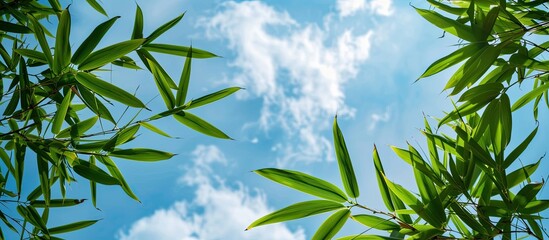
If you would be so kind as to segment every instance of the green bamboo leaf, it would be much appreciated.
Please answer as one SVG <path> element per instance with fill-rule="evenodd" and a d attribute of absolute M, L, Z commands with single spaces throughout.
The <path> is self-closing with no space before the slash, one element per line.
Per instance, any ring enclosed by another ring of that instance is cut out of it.
<path fill-rule="evenodd" d="M 8 116 L 13 114 L 15 111 L 19 103 L 21 90 L 20 91 L 19 85 L 17 85 L 10 100 L 3 113 L 4 116 Z"/>
<path fill-rule="evenodd" d="M 541 161 L 541 159 L 535 163 L 527 165 L 514 171 L 510 173 L 506 176 L 507 186 L 510 188 L 516 186 L 526 180 L 530 178 L 537 169 Z"/>
<path fill-rule="evenodd" d="M 86 0 L 88 4 L 98 12 L 104 15 L 104 16 L 108 16 L 106 12 L 100 4 L 95 0 Z"/>
<path fill-rule="evenodd" d="M 352 164 L 345 142 L 343 135 L 337 123 L 337 115 L 334 119 L 333 127 L 333 131 L 334 143 L 341 178 L 346 192 L 349 197 L 353 198 L 357 198 L 359 195 L 359 189 Z"/>
<path fill-rule="evenodd" d="M 48 230 L 45 223 L 44 222 L 34 207 L 30 206 L 17 205 L 17 210 L 22 217 L 27 221 L 31 223 L 34 226 L 41 230 L 44 234 L 49 234 Z"/>
<path fill-rule="evenodd" d="M 447 32 L 452 34 L 466 41 L 471 42 L 476 42 L 477 40 L 470 26 L 468 26 L 457 21 L 446 17 L 434 11 L 416 8 L 415 9 L 421 16 L 432 24 Z"/>
<path fill-rule="evenodd" d="M 189 47 L 183 46 L 174 45 L 166 44 L 153 44 L 149 43 L 149 44 L 143 46 L 142 49 L 149 51 L 167 54 L 186 57 L 191 50 Z M 192 48 L 192 57 L 195 58 L 207 58 L 218 57 L 218 56 L 214 54 L 207 51 L 195 48 Z"/>
<path fill-rule="evenodd" d="M 276 211 L 262 217 L 258 219 L 248 226 L 245 230 L 249 230 L 255 227 L 263 225 L 287 221 L 306 217 L 318 214 L 335 210 L 345 208 L 342 204 L 327 200 L 311 200 L 313 201 L 308 201 L 297 203 Z"/>
<path fill-rule="evenodd" d="M 142 103 L 138 98 L 133 95 L 114 85 L 104 81 L 89 73 L 83 72 L 78 72 L 76 75 L 76 80 L 81 84 L 87 88 L 103 96 L 114 100 L 122 103 L 128 106 L 139 108 L 146 108 L 145 104 Z"/>
<path fill-rule="evenodd" d="M 504 87 L 501 83 L 488 83 L 479 85 L 472 88 L 463 93 L 457 102 L 462 102 L 466 101 L 472 103 L 483 103 L 491 101 L 494 99 L 500 94 Z"/>
<path fill-rule="evenodd" d="M 39 51 L 28 49 L 14 49 L 15 52 L 23 56 L 41 63 L 47 63 L 47 61 L 46 57 L 44 53 Z"/>
<path fill-rule="evenodd" d="M 61 12 L 61 15 L 59 21 L 56 35 L 55 40 L 56 40 L 55 44 L 54 55 L 53 69 L 54 73 L 58 74 L 66 67 L 67 67 L 70 62 L 71 56 L 71 49 L 69 40 L 70 40 L 71 17 L 67 8 Z"/>
<path fill-rule="evenodd" d="M 118 59 L 112 62 L 112 64 L 118 66 L 136 70 L 138 70 L 142 69 L 142 68 L 138 66 L 134 60 L 129 57 L 125 56 L 123 56 Z"/>
<path fill-rule="evenodd" d="M 401 240 L 402 238 L 393 237 L 389 237 L 376 235 L 368 235 L 362 234 L 360 235 L 355 235 L 342 237 L 337 239 L 338 240 Z"/>
<path fill-rule="evenodd" d="M 148 62 L 154 77 L 155 82 L 159 92 L 163 99 L 168 109 L 173 109 L 175 106 L 175 99 L 173 94 L 169 86 L 168 81 L 160 71 L 158 70 L 155 62 L 149 60 Z"/>
<path fill-rule="evenodd" d="M 504 164 L 504 168 L 506 168 L 510 166 L 523 152 L 526 149 L 537 133 L 538 127 L 536 127 L 526 138 L 526 139 L 519 144 L 505 159 Z"/>
<path fill-rule="evenodd" d="M 400 227 L 397 223 L 392 222 L 393 218 L 386 219 L 371 215 L 361 214 L 357 215 L 355 215 L 351 216 L 352 219 L 366 226 L 376 229 L 388 231 L 395 230 L 399 231 Z"/>
<path fill-rule="evenodd" d="M 122 174 L 116 165 L 114 161 L 107 156 L 99 156 L 98 159 L 105 165 L 112 176 L 119 180 L 120 184 L 121 187 L 128 196 L 139 202 L 141 202 L 139 199 L 133 192 L 126 181 L 125 180 Z"/>
<path fill-rule="evenodd" d="M 255 170 L 254 172 L 273 181 L 297 190 L 322 198 L 338 202 L 344 202 L 348 200 L 345 193 L 333 184 L 323 180 L 307 174 L 295 171 L 271 168 L 265 168 L 263 169 Z"/>
<path fill-rule="evenodd" d="M 59 2 L 59 0 L 48 0 L 48 1 L 50 4 L 53 10 L 57 13 L 62 11 L 61 6 Z"/>
<path fill-rule="evenodd" d="M 33 16 L 29 16 L 28 18 L 31 24 L 31 27 L 38 42 L 47 60 L 47 62 L 50 67 L 51 68 L 53 64 L 53 58 L 51 53 L 50 48 L 45 36 L 43 27 Z"/>
<path fill-rule="evenodd" d="M 376 145 L 374 145 L 373 154 L 373 160 L 376 172 L 376 176 L 378 184 L 379 190 L 385 205 L 389 211 L 395 211 L 395 208 L 392 201 L 390 192 L 387 185 L 385 181 L 385 175 L 384 171 L 377 149 Z"/>
<path fill-rule="evenodd" d="M 173 89 L 177 90 L 177 85 L 169 75 L 164 69 L 160 63 L 147 51 L 142 48 L 136 51 L 138 55 L 141 59 L 147 68 L 152 74 L 152 68 L 149 63 L 150 62 L 154 63 L 156 68 L 158 71 L 163 77 L 163 78 L 167 83 L 171 89 Z"/>
<path fill-rule="evenodd" d="M 132 39 L 139 39 L 143 38 L 143 27 L 144 23 L 143 14 L 141 9 L 137 3 L 136 6 L 136 12 L 135 16 L 134 25 L 132 33 Z"/>
<path fill-rule="evenodd" d="M 494 63 L 499 56 L 501 49 L 501 45 L 496 46 L 488 45 L 480 50 L 467 60 L 455 73 L 448 81 L 444 89 L 454 88 L 450 95 L 454 95 L 462 91 L 466 87 L 471 85 L 478 81 Z"/>
<path fill-rule="evenodd" d="M 496 124 L 490 125 L 490 129 L 491 133 L 495 133 L 492 139 L 495 155 L 503 154 L 503 152 L 509 143 L 511 139 L 512 127 L 512 123 L 511 108 L 510 101 L 508 95 L 504 93 L 500 97 L 497 102 L 497 108 L 496 112 L 497 120 Z"/>
<path fill-rule="evenodd" d="M 83 135 L 83 134 L 94 126 L 98 119 L 97 115 L 90 118 L 77 123 L 72 125 L 71 126 L 60 131 L 56 136 L 58 138 L 65 138 L 70 137 L 74 139 L 79 137 Z"/>
<path fill-rule="evenodd" d="M 119 131 L 109 139 L 109 141 L 101 148 L 106 151 L 110 151 L 115 148 L 115 147 L 123 144 L 134 138 L 134 137 L 137 133 L 140 127 L 140 125 L 134 125 L 125 128 Z"/>
<path fill-rule="evenodd" d="M 198 132 L 211 136 L 224 139 L 231 139 L 230 137 L 214 126 L 200 118 L 188 112 L 181 111 L 173 115 L 176 120 L 182 123 L 188 127 Z"/>
<path fill-rule="evenodd" d="M 539 182 L 537 183 L 530 183 L 523 187 L 515 196 L 512 200 L 513 202 L 513 208 L 518 210 L 519 211 L 520 211 L 529 203 L 534 199 L 543 186 L 543 183 Z"/>
<path fill-rule="evenodd" d="M 172 136 L 153 125 L 147 122 L 139 122 L 139 126 L 140 125 L 160 135 L 170 138 L 172 138 Z"/>
<path fill-rule="evenodd" d="M 29 28 L 23 25 L 16 24 L 0 20 L 0 31 L 8 32 L 25 34 L 26 33 L 32 33 L 33 31 Z"/>
<path fill-rule="evenodd" d="M 332 239 L 343 226 L 349 217 L 351 212 L 349 209 L 341 209 L 333 214 L 323 222 L 323 223 L 317 230 L 312 238 L 313 240 L 317 240 Z"/>
<path fill-rule="evenodd" d="M 454 214 L 458 216 L 463 222 L 474 230 L 482 234 L 486 235 L 488 234 L 488 230 L 483 227 L 477 220 L 473 215 L 472 215 L 458 203 L 456 202 L 452 202 L 449 207 L 453 210 Z"/>
<path fill-rule="evenodd" d="M 68 108 L 70 105 L 71 100 L 72 96 L 72 92 L 70 89 L 64 97 L 62 102 L 57 109 L 52 121 L 52 125 L 51 132 L 55 134 L 59 133 L 60 130 L 65 119 Z"/>
<path fill-rule="evenodd" d="M 482 36 L 480 39 L 486 40 L 490 35 L 498 17 L 500 8 L 499 6 L 493 6 L 495 7 L 491 7 L 486 16 L 482 24 Z"/>
<path fill-rule="evenodd" d="M 185 63 L 182 72 L 180 79 L 179 86 L 177 91 L 176 100 L 176 106 L 182 106 L 185 102 L 185 100 L 187 95 L 188 87 L 190 79 L 191 68 L 192 56 L 192 46 L 191 46 L 186 57 Z"/>
<path fill-rule="evenodd" d="M 42 192 L 42 194 L 44 197 L 45 202 L 48 206 L 50 203 L 51 192 L 50 189 L 50 183 L 49 179 L 48 174 L 49 169 L 48 162 L 39 155 L 37 157 L 37 166 L 39 179 Z"/>
<path fill-rule="evenodd" d="M 186 109 L 190 109 L 198 107 L 217 101 L 230 95 L 241 89 L 243 89 L 239 87 L 230 87 L 221 90 L 201 97 L 193 100 L 191 100 Z"/>
<path fill-rule="evenodd" d="M 186 13 L 183 13 L 170 21 L 164 24 L 151 33 L 146 39 L 148 39 L 142 44 L 147 44 L 151 42 L 160 36 L 165 32 L 174 26 L 182 19 L 185 14 Z"/>
<path fill-rule="evenodd" d="M 447 69 L 452 66 L 461 62 L 470 57 L 486 44 L 472 43 L 460 48 L 448 55 L 432 63 L 419 78 L 424 78 L 435 74 Z"/>
<path fill-rule="evenodd" d="M 549 200 L 532 200 L 524 206 L 524 208 L 520 210 L 521 213 L 526 214 L 535 214 L 543 211 L 549 208 Z"/>
<path fill-rule="evenodd" d="M 111 176 L 107 173 L 95 165 L 83 160 L 79 160 L 78 163 L 73 166 L 73 170 L 79 175 L 91 181 L 106 185 L 120 185 L 120 182 L 115 178 Z"/>
<path fill-rule="evenodd" d="M 88 220 L 86 221 L 81 221 L 68 224 L 50 228 L 49 231 L 50 234 L 57 234 L 71 232 L 88 227 L 96 223 L 99 220 Z"/>
<path fill-rule="evenodd" d="M 536 98 L 540 96 L 544 93 L 549 89 L 549 84 L 544 84 L 535 88 L 531 91 L 524 95 L 520 98 L 512 105 L 511 110 L 515 111 L 521 108 Z"/>
<path fill-rule="evenodd" d="M 116 123 L 110 112 L 99 99 L 96 98 L 93 93 L 86 88 L 81 85 L 78 85 L 78 89 L 82 100 L 88 108 L 92 111 L 99 117 L 107 120 L 113 123 L 113 124 L 117 124 Z"/>
<path fill-rule="evenodd" d="M 89 181 L 90 187 L 90 191 L 91 199 L 93 206 L 97 208 L 97 183 L 93 181 Z M 96 157 L 92 155 L 89 158 L 90 164 L 92 165 L 96 165 Z"/>
<path fill-rule="evenodd" d="M 45 200 L 32 200 L 28 203 L 32 206 L 36 208 L 42 208 L 51 207 L 55 208 L 62 207 L 70 207 L 78 205 L 84 202 L 86 200 L 84 199 L 51 199 L 48 205 Z"/>
<path fill-rule="evenodd" d="M 20 195 L 21 193 L 22 185 L 23 181 L 24 167 L 26 151 L 26 145 L 23 145 L 17 142 L 15 144 L 15 167 L 14 165 L 15 172 L 13 172 L 16 184 L 17 194 Z"/>
<path fill-rule="evenodd" d="M 141 148 L 133 148 L 131 149 L 116 149 L 111 152 L 108 156 L 141 161 L 150 162 L 170 159 L 172 157 L 176 154 L 161 151 L 153 149 Z"/>
<path fill-rule="evenodd" d="M 95 48 L 117 19 L 121 17 L 117 16 L 110 19 L 102 23 L 95 28 L 92 32 L 84 41 L 75 52 L 72 57 L 71 62 L 75 64 L 81 64 Z"/>
<path fill-rule="evenodd" d="M 90 54 L 82 61 L 78 67 L 79 70 L 90 70 L 98 68 L 119 58 L 135 50 L 141 46 L 146 39 L 134 39 L 118 43 L 112 45 L 96 51 Z"/>

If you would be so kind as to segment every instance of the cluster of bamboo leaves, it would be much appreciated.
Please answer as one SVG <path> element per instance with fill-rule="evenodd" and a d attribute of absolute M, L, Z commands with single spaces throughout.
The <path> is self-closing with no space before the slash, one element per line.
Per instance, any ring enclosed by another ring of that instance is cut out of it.
<path fill-rule="evenodd" d="M 187 100 L 192 58 L 211 58 L 217 55 L 196 48 L 155 42 L 157 38 L 174 26 L 183 18 L 184 13 L 157 28 L 148 35 L 144 34 L 144 17 L 141 9 L 137 6 L 132 34 L 127 40 L 98 49 L 99 44 L 119 17 L 113 17 L 100 24 L 80 43 L 71 42 L 71 16 L 69 6 L 63 9 L 57 0 L 48 0 L 49 5 L 36 0 L 18 1 L 0 1 L 0 103 L 2 115 L 0 119 L 0 204 L 0 239 L 4 239 L 4 230 L 9 229 L 28 239 L 59 239 L 55 235 L 80 229 L 94 224 L 97 220 L 87 220 L 56 226 L 47 223 L 51 208 L 68 207 L 80 204 L 85 200 L 65 198 L 67 185 L 79 179 L 90 182 L 91 202 L 96 206 L 97 184 L 108 185 L 119 185 L 128 196 L 138 201 L 115 162 L 124 159 L 149 162 L 171 159 L 175 154 L 151 148 L 124 148 L 124 144 L 136 138 L 140 130 L 144 128 L 165 137 L 172 137 L 151 123 L 156 120 L 172 116 L 179 122 L 201 133 L 218 138 L 230 139 L 227 135 L 209 123 L 188 111 L 221 99 L 237 91 L 237 87 L 227 88 L 193 100 Z M 101 78 L 100 71 L 112 66 L 149 72 L 167 108 L 154 112 L 137 96 Z M 169 54 L 184 57 L 184 66 L 177 84 L 155 58 L 153 53 Z M 24 176 L 24 166 L 31 164 L 37 164 L 39 185 L 26 196 L 22 196 L 22 184 L 28 185 L 30 176 Z M 92 8 L 108 17 L 103 7 L 94 0 L 86 0 Z M 129 55 L 139 56 L 144 70 Z M 123 114 L 133 114 L 128 121 L 121 121 Z M 44 27 L 43 22 L 54 22 L 54 27 Z"/>
<path fill-rule="evenodd" d="M 548 107 L 549 71 L 549 62 L 543 58 L 548 55 L 549 15 L 547 1 L 537 0 L 508 1 L 504 0 L 480 0 L 446 1 L 427 0 L 433 9 L 415 9 L 419 14 L 430 23 L 459 39 L 458 49 L 430 65 L 420 78 L 432 76 L 455 65 L 461 64 L 447 82 L 445 89 L 452 96 L 459 96 L 455 108 L 437 121 L 437 128 L 433 130 L 426 118 L 423 133 L 429 153 L 422 153 L 411 144 L 405 148 L 392 147 L 397 156 L 411 166 L 418 190 L 409 190 L 389 179 L 384 170 L 377 150 L 374 145 L 373 160 L 380 193 L 387 210 L 373 209 L 359 201 L 359 188 L 343 136 L 335 118 L 333 129 L 334 145 L 344 191 L 333 184 L 313 176 L 296 171 L 271 168 L 256 170 L 258 174 L 280 184 L 315 196 L 319 199 L 294 204 L 269 214 L 253 222 L 247 229 L 267 224 L 287 221 L 327 212 L 332 213 L 319 227 L 312 239 L 332 239 L 346 222 L 351 220 L 363 225 L 365 231 L 338 239 L 453 239 L 457 238 L 476 239 L 491 239 L 498 237 L 505 239 L 529 237 L 539 239 L 549 237 L 543 225 L 544 216 L 540 214 L 549 207 L 549 200 L 536 197 L 544 185 L 544 179 L 531 179 L 543 158 L 517 161 L 526 150 L 537 134 L 537 127 L 513 149 L 508 146 L 512 138 L 513 112 L 529 104 L 533 107 L 533 117 L 537 121 L 538 107 L 543 100 Z M 533 86 L 531 90 L 516 99 L 511 99 L 507 93 L 509 89 L 521 86 Z M 387 233 L 378 235 L 367 233 L 372 229 Z M 547 175 L 546 169 L 542 175 Z"/>

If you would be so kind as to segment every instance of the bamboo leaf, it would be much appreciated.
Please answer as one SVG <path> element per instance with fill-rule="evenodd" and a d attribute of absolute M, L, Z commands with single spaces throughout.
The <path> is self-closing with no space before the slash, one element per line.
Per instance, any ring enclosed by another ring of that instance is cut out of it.
<path fill-rule="evenodd" d="M 512 201 L 513 201 L 513 208 L 518 210 L 519 211 L 520 211 L 529 203 L 535 198 L 538 192 L 542 189 L 543 185 L 543 183 L 529 183 L 520 190 L 515 196 Z"/>
<path fill-rule="evenodd" d="M 68 66 L 71 58 L 71 49 L 69 40 L 70 40 L 71 17 L 68 9 L 62 10 L 61 16 L 59 21 L 56 35 L 55 40 L 56 38 L 54 53 L 53 71 L 57 74 L 61 72 L 64 68 Z"/>
<path fill-rule="evenodd" d="M 122 174 L 116 165 L 114 161 L 107 156 L 99 156 L 98 159 L 105 165 L 112 176 L 119 180 L 121 188 L 123 189 L 126 194 L 135 200 L 139 202 L 140 202 L 139 198 L 135 195 L 128 184 L 125 180 Z"/>
<path fill-rule="evenodd" d="M 136 12 L 135 16 L 134 25 L 132 33 L 132 39 L 139 39 L 143 38 L 143 27 L 144 23 L 143 14 L 141 9 L 137 3 L 136 6 Z"/>
<path fill-rule="evenodd" d="M 322 198 L 338 202 L 343 202 L 347 201 L 347 198 L 343 191 L 331 183 L 307 174 L 295 171 L 271 168 L 265 168 L 263 169 L 255 170 L 254 172 L 273 181 L 297 190 Z"/>
<path fill-rule="evenodd" d="M 36 208 L 41 208 L 52 207 L 56 208 L 61 207 L 69 207 L 78 205 L 84 202 L 86 200 L 84 199 L 50 199 L 50 201 L 48 205 L 45 200 L 32 200 L 30 201 L 30 205 Z"/>
<path fill-rule="evenodd" d="M 317 240 L 332 239 L 343 226 L 349 217 L 351 212 L 349 209 L 341 209 L 333 214 L 323 222 L 323 223 L 317 230 L 312 238 L 313 240 Z"/>
<path fill-rule="evenodd" d="M 68 91 L 66 95 L 64 97 L 62 102 L 57 109 L 52 121 L 52 125 L 51 132 L 55 134 L 59 133 L 60 130 L 65 119 L 68 108 L 69 108 L 72 96 L 72 91 Z"/>
<path fill-rule="evenodd" d="M 77 123 L 72 125 L 71 126 L 60 131 L 59 132 L 56 136 L 58 138 L 65 138 L 70 137 L 74 139 L 79 137 L 83 135 L 83 134 L 94 126 L 98 119 L 97 115 L 92 117 L 90 118 Z"/>
<path fill-rule="evenodd" d="M 149 44 L 143 46 L 142 49 L 149 51 L 167 54 L 186 57 L 187 56 L 189 51 L 191 51 L 191 48 L 183 46 L 174 45 L 166 44 L 153 44 L 149 43 Z M 207 51 L 195 48 L 192 48 L 192 57 L 195 58 L 207 58 L 218 57 L 218 56 L 214 54 Z"/>
<path fill-rule="evenodd" d="M 114 85 L 104 81 L 89 73 L 83 72 L 78 72 L 76 75 L 76 80 L 81 84 L 87 88 L 103 96 L 114 100 L 122 103 L 128 106 L 139 108 L 146 108 L 145 104 L 142 103 L 138 98 L 133 95 Z"/>
<path fill-rule="evenodd" d="M 176 105 L 174 96 L 169 86 L 168 81 L 164 76 L 157 68 L 157 66 L 155 62 L 148 60 L 149 65 L 153 74 L 155 82 L 159 92 L 163 99 L 168 109 L 173 109 Z"/>
<path fill-rule="evenodd" d="M 50 234 L 57 234 L 70 232 L 85 228 L 94 224 L 99 220 L 88 220 L 86 221 L 81 221 L 68 224 L 50 228 L 49 231 Z"/>
<path fill-rule="evenodd" d="M 377 149 L 377 148 L 374 144 L 373 156 L 373 160 L 376 172 L 376 176 L 379 188 L 379 190 L 385 205 L 389 211 L 395 211 L 395 210 L 389 189 L 385 181 L 385 173 L 381 162 L 379 156 Z"/>
<path fill-rule="evenodd" d="M 115 178 L 111 176 L 107 173 L 95 165 L 83 160 L 79 160 L 78 163 L 73 166 L 73 170 L 79 175 L 91 181 L 106 185 L 120 185 L 120 182 Z"/>
<path fill-rule="evenodd" d="M 160 135 L 170 138 L 172 138 L 172 136 L 153 125 L 147 122 L 139 122 L 139 126 L 140 125 Z"/>
<path fill-rule="evenodd" d="M 521 213 L 526 214 L 533 214 L 541 212 L 549 208 L 549 200 L 533 200 L 529 202 L 524 207 L 524 208 L 520 210 Z"/>
<path fill-rule="evenodd" d="M 399 225 L 391 221 L 392 219 L 393 218 L 386 219 L 371 215 L 361 214 L 357 215 L 355 215 L 351 216 L 352 219 L 366 226 L 376 229 L 387 231 L 395 230 L 399 231 L 400 227 Z"/>
<path fill-rule="evenodd" d="M 105 107 L 103 103 L 95 97 L 93 93 L 89 91 L 85 86 L 79 85 L 78 88 L 80 95 L 79 95 L 88 108 L 92 111 L 99 117 L 107 120 L 115 124 L 117 124 L 116 123 L 109 110 Z"/>
<path fill-rule="evenodd" d="M 434 25 L 445 31 L 454 35 L 461 39 L 471 42 L 476 42 L 477 40 L 471 28 L 470 27 L 455 20 L 446 17 L 434 11 L 416 8 L 414 9 L 425 19 Z"/>
<path fill-rule="evenodd" d="M 230 137 L 214 126 L 200 118 L 188 112 L 181 111 L 173 115 L 176 120 L 182 123 L 188 127 L 198 132 L 211 136 L 224 139 L 231 139 Z"/>
<path fill-rule="evenodd" d="M 485 44 L 472 43 L 460 48 L 448 55 L 432 63 L 419 78 L 424 78 L 435 74 L 447 69 L 452 66 L 461 62 L 470 57 L 480 49 Z"/>
<path fill-rule="evenodd" d="M 190 101 L 190 103 L 186 109 L 190 109 L 198 107 L 217 101 L 230 95 L 241 89 L 243 89 L 239 87 L 230 87 L 221 90 L 201 97 Z"/>
<path fill-rule="evenodd" d="M 108 16 L 106 12 L 100 4 L 95 0 L 86 0 L 88 4 L 98 12 L 104 15 L 104 16 Z"/>
<path fill-rule="evenodd" d="M 28 49 L 14 49 L 15 52 L 23 56 L 41 63 L 47 63 L 47 61 L 46 57 L 44 53 L 39 51 Z"/>
<path fill-rule="evenodd" d="M 186 57 L 185 63 L 182 72 L 180 79 L 179 86 L 177 91 L 176 100 L 176 106 L 180 106 L 184 104 L 187 95 L 188 87 L 190 79 L 191 68 L 192 56 L 192 46 L 191 46 Z"/>
<path fill-rule="evenodd" d="M 487 83 L 485 84 L 479 85 L 468 90 L 462 94 L 458 101 L 458 102 L 462 102 L 466 101 L 472 103 L 483 103 L 491 101 L 499 95 L 503 89 L 503 85 L 500 83 Z"/>
<path fill-rule="evenodd" d="M 142 44 L 147 44 L 151 42 L 168 30 L 174 26 L 182 19 L 185 14 L 186 13 L 183 13 L 170 21 L 164 24 L 151 33 L 146 39 L 148 39 Z"/>
<path fill-rule="evenodd" d="M 535 88 L 531 91 L 521 97 L 512 105 L 511 110 L 515 111 L 521 108 L 536 98 L 540 96 L 544 93 L 549 89 L 549 84 L 544 84 Z"/>
<path fill-rule="evenodd" d="M 450 79 L 447 83 L 444 89 L 454 88 L 450 95 L 454 95 L 462 91 L 464 88 L 473 84 L 481 78 L 484 74 L 494 63 L 498 57 L 501 51 L 501 46 L 496 46 L 488 45 L 480 50 L 465 62 L 456 72 Z"/>
<path fill-rule="evenodd" d="M 25 34 L 26 33 L 32 33 L 33 31 L 27 27 L 22 25 L 12 23 L 0 20 L 0 31 L 8 32 Z"/>
<path fill-rule="evenodd" d="M 17 210 L 23 218 L 39 229 L 45 234 L 49 234 L 48 230 L 45 223 L 44 222 L 34 207 L 30 206 L 17 205 Z"/>
<path fill-rule="evenodd" d="M 117 16 L 112 18 L 107 21 L 102 23 L 95 28 L 92 32 L 84 41 L 75 52 L 72 57 L 71 62 L 75 64 L 81 64 L 95 48 L 117 19 L 121 17 Z"/>
<path fill-rule="evenodd" d="M 169 159 L 176 154 L 161 151 L 153 149 L 141 148 L 133 148 L 131 149 L 116 149 L 111 152 L 108 156 L 140 161 L 149 162 L 156 161 L 165 160 Z"/>
<path fill-rule="evenodd" d="M 90 54 L 82 61 L 78 67 L 79 70 L 90 70 L 98 68 L 119 58 L 135 50 L 141 46 L 146 39 L 132 39 L 134 40 L 129 40 L 112 45 L 96 51 Z"/>
<path fill-rule="evenodd" d="M 44 198 L 46 205 L 50 205 L 50 195 L 51 197 L 50 185 L 48 175 L 49 168 L 48 163 L 47 161 L 38 155 L 37 158 L 37 166 L 40 185 Z"/>
<path fill-rule="evenodd" d="M 353 198 L 357 198 L 359 195 L 359 189 L 352 164 L 345 142 L 343 135 L 337 123 L 337 115 L 334 119 L 333 128 L 333 133 L 335 149 L 341 178 L 346 192 L 349 197 Z"/>
<path fill-rule="evenodd" d="M 53 62 L 53 58 L 50 49 L 49 45 L 45 37 L 44 30 L 43 26 L 32 16 L 29 16 L 29 20 L 31 24 L 31 27 L 38 42 L 47 60 L 48 65 L 49 64 L 50 68 L 52 68 Z"/>
<path fill-rule="evenodd" d="M 255 221 L 246 228 L 247 231 L 255 227 L 263 225 L 292 220 L 306 217 L 318 214 L 335 210 L 345 208 L 342 204 L 327 200 L 311 200 L 313 201 L 308 201 L 297 203 L 271 213 L 260 218 Z"/>
<path fill-rule="evenodd" d="M 125 143 L 132 139 L 137 133 L 140 127 L 140 125 L 134 125 L 125 128 L 119 131 L 108 140 L 102 148 L 103 150 L 107 151 L 111 151 L 115 147 Z"/>
<path fill-rule="evenodd" d="M 401 240 L 402 238 L 393 237 L 389 237 L 376 235 L 368 235 L 362 234 L 360 235 L 355 235 L 342 237 L 337 239 L 338 240 Z"/>

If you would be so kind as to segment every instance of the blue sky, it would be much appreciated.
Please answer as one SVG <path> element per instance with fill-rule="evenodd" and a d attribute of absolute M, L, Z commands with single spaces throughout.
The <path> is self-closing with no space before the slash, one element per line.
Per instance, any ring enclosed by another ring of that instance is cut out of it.
<path fill-rule="evenodd" d="M 411 172 L 389 149 L 390 145 L 405 146 L 407 141 L 415 145 L 423 140 L 418 131 L 423 125 L 423 116 L 441 116 L 443 110 L 452 109 L 449 100 L 441 90 L 451 71 L 413 83 L 431 62 L 453 51 L 457 39 L 446 36 L 418 16 L 410 5 L 426 7 L 425 1 L 358 0 L 308 1 L 230 1 L 188 0 L 136 1 L 144 11 L 146 34 L 185 11 L 186 15 L 181 23 L 155 42 L 189 45 L 211 51 L 223 57 L 193 62 L 189 97 L 195 98 L 228 86 L 239 86 L 245 88 L 236 95 L 193 112 L 223 130 L 235 140 L 229 141 L 209 138 L 171 121 L 157 122 L 160 128 L 173 134 L 178 139 L 169 139 L 144 131 L 131 145 L 156 148 L 177 153 L 171 160 L 154 164 L 116 160 L 119 166 L 142 203 L 134 202 L 117 187 L 99 187 L 97 211 L 89 202 L 73 209 L 55 211 L 54 221 L 63 222 L 86 219 L 103 219 L 93 227 L 65 236 L 74 239 L 309 239 L 326 215 L 243 231 L 248 224 L 271 211 L 296 202 L 314 198 L 272 183 L 252 173 L 255 168 L 280 167 L 303 171 L 341 185 L 332 147 L 331 126 L 335 114 L 339 115 L 339 121 L 358 175 L 362 193 L 359 202 L 383 210 L 377 190 L 371 159 L 373 144 L 377 144 L 388 175 L 397 182 L 414 190 Z M 103 1 L 109 16 L 122 16 L 102 44 L 106 45 L 128 39 L 131 33 L 135 8 L 135 1 Z M 108 18 L 94 13 L 84 1 L 74 1 L 71 7 L 73 19 L 71 42 L 79 44 L 95 26 Z M 151 76 L 142 71 L 130 71 L 114 68 L 108 78 L 120 86 L 132 89 L 139 85 L 137 94 L 144 99 L 154 98 L 157 94 Z M 515 134 L 521 138 L 527 135 L 535 125 L 529 108 L 516 114 L 515 124 L 520 119 L 526 122 L 515 128 Z M 176 80 L 184 62 L 183 58 L 157 55 L 168 71 Z M 68 197 L 89 197 L 87 181 L 69 186 Z M 542 144 L 547 136 L 540 134 L 528 157 L 536 160 L 548 150 Z M 359 233 L 365 229 L 350 222 L 339 235 Z M 150 105 L 159 112 L 163 109 L 162 99 L 158 96 Z M 548 121 L 546 110 L 541 110 L 540 122 Z M 547 132 L 547 126 L 542 125 L 539 133 Z"/>

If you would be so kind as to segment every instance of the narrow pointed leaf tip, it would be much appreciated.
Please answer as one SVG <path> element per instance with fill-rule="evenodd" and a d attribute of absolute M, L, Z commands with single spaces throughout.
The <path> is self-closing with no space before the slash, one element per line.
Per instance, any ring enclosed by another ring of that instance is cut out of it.
<path fill-rule="evenodd" d="M 343 192 L 343 191 L 338 188 L 334 185 L 328 182 L 310 175 L 303 173 L 295 171 L 271 168 L 262 169 L 256 170 L 254 172 L 264 177 L 281 184 L 289 187 L 315 196 L 334 201 L 339 202 L 343 202 L 347 201 L 347 198 Z"/>
<path fill-rule="evenodd" d="M 345 142 L 343 135 L 337 123 L 337 115 L 334 119 L 333 128 L 333 133 L 335 150 L 341 177 L 345 190 L 348 196 L 352 198 L 357 198 L 359 195 L 359 189 L 352 164 Z"/>

